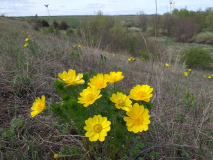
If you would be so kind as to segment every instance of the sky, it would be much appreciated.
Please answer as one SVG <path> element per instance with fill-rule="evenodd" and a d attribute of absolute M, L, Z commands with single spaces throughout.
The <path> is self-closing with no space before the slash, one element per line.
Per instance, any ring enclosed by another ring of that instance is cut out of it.
<path fill-rule="evenodd" d="M 35 16 L 36 14 L 39 16 L 47 16 L 50 14 L 51 16 L 58 15 L 95 15 L 99 10 L 105 15 L 126 15 L 131 14 L 136 15 L 142 11 L 146 14 L 154 14 L 156 10 L 155 5 L 155 0 L 0 0 L 0 14 L 7 16 Z M 171 8 L 175 8 L 180 9 L 187 7 L 188 10 L 192 10 L 196 11 L 200 9 L 205 10 L 206 7 L 213 7 L 213 0 L 173 0 L 157 0 L 157 13 L 162 14 L 170 11 L 170 1 L 172 2 Z M 43 5 L 49 4 L 48 9 Z M 49 9 L 49 13 L 48 12 Z"/>

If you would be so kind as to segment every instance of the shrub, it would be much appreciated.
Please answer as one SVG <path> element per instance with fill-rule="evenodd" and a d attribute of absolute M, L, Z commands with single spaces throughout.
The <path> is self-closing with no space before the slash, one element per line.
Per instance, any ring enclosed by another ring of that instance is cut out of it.
<path fill-rule="evenodd" d="M 142 30 L 143 32 L 147 30 L 148 25 L 147 22 L 148 22 L 147 19 L 148 21 L 147 16 L 142 10 L 137 16 L 137 24 L 141 29 L 142 27 Z"/>
<path fill-rule="evenodd" d="M 182 42 L 188 42 L 188 41 L 192 36 L 193 38 L 193 35 L 197 34 L 199 30 L 199 25 L 196 23 L 188 19 L 182 19 L 177 26 L 177 29 L 174 30 L 173 36 L 175 39 L 175 41 Z"/>
<path fill-rule="evenodd" d="M 181 61 L 182 63 L 186 62 L 184 63 L 190 68 L 205 68 L 209 66 L 212 61 L 212 57 L 211 56 L 206 50 L 195 47 L 191 47 L 193 48 L 190 48 L 184 51 L 184 55 L 182 56 Z"/>
<path fill-rule="evenodd" d="M 53 33 L 54 31 L 54 27 L 52 25 L 48 27 L 47 32 L 49 33 Z"/>
<path fill-rule="evenodd" d="M 72 35 L 74 32 L 74 30 L 70 28 L 68 30 L 67 28 L 66 35 L 68 36 Z"/>
<path fill-rule="evenodd" d="M 85 21 L 80 24 L 77 30 L 78 31 L 76 35 L 77 35 L 79 40 L 82 40 L 79 43 L 86 45 L 90 47 L 96 47 L 102 49 L 106 49 L 114 51 L 117 51 L 125 47 L 126 47 L 125 40 L 126 36 L 127 36 L 125 28 L 123 28 L 122 23 L 117 19 L 113 17 L 109 16 L 103 16 L 101 12 L 97 14 L 99 15 L 90 17 Z"/>
<path fill-rule="evenodd" d="M 43 27 L 49 27 L 49 23 L 45 20 L 42 20 L 41 23 Z"/>
<path fill-rule="evenodd" d="M 60 29 L 65 30 L 67 30 L 69 27 L 66 21 L 62 21 L 60 25 Z"/>
<path fill-rule="evenodd" d="M 213 45 L 213 32 L 202 32 L 194 36 L 190 39 L 190 42 L 196 42 L 194 43 L 204 44 Z"/>
<path fill-rule="evenodd" d="M 206 17 L 206 21 L 205 21 L 207 25 L 207 27 L 211 29 L 212 31 L 213 29 L 213 12 Z"/>
<path fill-rule="evenodd" d="M 168 13 L 163 14 L 161 20 L 160 25 L 163 31 L 163 34 L 167 36 L 171 36 L 176 27 L 176 26 L 178 22 L 178 17 L 167 12 Z"/>
<path fill-rule="evenodd" d="M 59 24 L 55 19 L 53 23 L 54 28 L 59 28 L 61 26 Z"/>

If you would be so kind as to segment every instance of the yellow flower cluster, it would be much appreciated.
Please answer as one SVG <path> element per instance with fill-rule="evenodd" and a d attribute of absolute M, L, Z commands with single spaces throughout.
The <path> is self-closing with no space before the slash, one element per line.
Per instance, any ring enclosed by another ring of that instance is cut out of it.
<path fill-rule="evenodd" d="M 207 79 L 211 79 L 213 76 L 213 75 L 211 75 L 207 77 L 209 78 Z M 205 74 L 203 77 L 206 78 Z"/>
<path fill-rule="evenodd" d="M 148 130 L 148 124 L 150 124 L 150 119 L 149 110 L 145 108 L 137 103 L 133 105 L 131 99 L 138 101 L 142 101 L 149 102 L 152 96 L 153 89 L 148 85 L 137 85 L 132 89 L 130 91 L 129 96 L 126 95 L 120 92 L 115 93 L 117 94 L 112 94 L 110 101 L 112 101 L 117 109 L 121 109 L 125 111 L 127 116 L 122 117 L 126 123 L 127 131 L 136 133 Z M 101 89 L 107 87 L 107 83 L 116 83 L 123 79 L 124 77 L 120 71 L 116 72 L 113 71 L 108 74 L 104 74 L 100 73 L 92 77 L 88 83 L 89 86 L 80 93 L 80 97 L 78 99 L 78 103 L 82 104 L 84 107 L 88 107 L 88 106 L 93 104 L 97 99 L 102 98 Z M 86 126 L 83 127 L 86 131 L 85 136 L 89 138 L 90 141 L 104 141 L 108 131 L 110 131 L 111 122 L 107 120 L 107 117 L 103 117 L 100 115 L 94 115 L 94 118 L 88 118 L 85 122 Z M 86 83 L 83 79 L 83 73 L 79 73 L 77 76 L 75 70 L 70 69 L 68 72 L 64 71 L 64 72 L 58 74 L 60 81 L 66 83 L 66 86 L 76 85 Z M 45 99 L 45 95 L 40 98 L 36 99 L 31 108 L 33 110 L 31 113 L 32 117 L 42 112 L 46 108 Z M 58 156 L 55 157 L 58 158 Z"/>
<path fill-rule="evenodd" d="M 187 76 L 191 74 L 191 69 L 188 69 L 188 71 L 186 71 L 185 70 L 184 75 Z"/>
<path fill-rule="evenodd" d="M 30 41 L 29 40 L 29 38 L 26 38 L 25 41 L 26 42 Z M 29 46 L 28 45 L 28 43 L 25 43 L 24 46 L 25 47 Z"/>
<path fill-rule="evenodd" d="M 134 62 L 136 59 L 132 57 L 131 57 L 127 60 L 130 62 Z"/>

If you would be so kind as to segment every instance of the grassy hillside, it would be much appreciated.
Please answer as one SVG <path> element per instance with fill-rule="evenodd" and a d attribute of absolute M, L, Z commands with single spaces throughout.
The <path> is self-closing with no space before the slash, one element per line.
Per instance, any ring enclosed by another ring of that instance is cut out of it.
<path fill-rule="evenodd" d="M 170 40 L 166 38 L 159 38 L 155 45 L 160 49 L 160 58 L 156 59 L 144 60 L 136 57 L 136 61 L 130 63 L 127 59 L 131 57 L 125 52 L 112 53 L 94 48 L 93 49 L 71 41 L 62 33 L 61 37 L 53 34 L 44 35 L 41 31 L 34 31 L 32 27 L 27 22 L 0 17 L 0 118 L 0 158 L 10 160 L 19 159 L 51 160 L 56 152 L 62 157 L 66 155 L 72 155 L 61 159 L 92 159 L 86 151 L 80 137 L 84 137 L 84 134 L 78 134 L 69 123 L 62 123 L 59 118 L 49 112 L 52 103 L 61 104 L 61 95 L 57 93 L 54 87 L 54 83 L 58 78 L 58 74 L 73 68 L 78 73 L 88 72 L 90 78 L 97 73 L 101 73 L 106 74 L 112 71 L 121 71 L 125 78 L 116 84 L 118 88 L 128 95 L 131 89 L 138 84 L 142 85 L 147 84 L 153 88 L 153 95 L 150 102 L 150 108 L 151 121 L 148 131 L 140 132 L 134 135 L 129 145 L 128 152 L 122 155 L 117 150 L 114 159 L 209 159 L 213 159 L 213 131 L 213 107 L 212 103 L 213 79 L 213 72 L 210 70 L 193 69 L 189 72 L 187 67 L 179 63 L 183 48 L 193 44 L 174 43 Z M 45 94 L 46 100 L 47 110 L 33 118 L 30 115 L 32 105 L 37 97 L 40 97 Z M 104 148 L 105 143 L 101 142 L 96 153 L 100 153 L 95 159 L 107 159 L 109 152 L 105 154 L 112 147 Z M 212 46 L 200 46 L 212 52 Z M 30 39 L 28 46 L 24 47 L 26 37 Z M 109 84 L 109 89 L 113 90 L 114 86 Z M 188 72 L 188 76 L 183 75 L 186 70 Z M 168 67 L 164 66 L 166 62 L 170 65 Z M 122 142 L 120 146 L 126 145 Z"/>

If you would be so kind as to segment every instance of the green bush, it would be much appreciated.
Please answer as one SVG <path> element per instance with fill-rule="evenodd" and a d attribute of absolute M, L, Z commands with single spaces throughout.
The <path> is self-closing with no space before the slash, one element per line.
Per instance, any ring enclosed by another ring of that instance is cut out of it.
<path fill-rule="evenodd" d="M 213 32 L 202 32 L 198 34 L 197 34 L 191 38 L 190 42 L 192 42 L 202 44 L 207 44 L 212 45 L 213 43 Z"/>
<path fill-rule="evenodd" d="M 190 48 L 184 51 L 184 55 L 182 56 L 181 61 L 182 63 L 186 62 L 184 63 L 190 68 L 205 68 L 209 66 L 212 61 L 212 57 L 211 56 L 206 50 L 195 47 L 191 47 L 193 48 Z"/>
<path fill-rule="evenodd" d="M 49 23 L 45 20 L 42 20 L 41 23 L 43 27 L 49 27 Z"/>
<path fill-rule="evenodd" d="M 71 36 L 74 32 L 74 30 L 70 28 L 69 27 L 66 31 L 66 35 L 69 36 Z"/>
<path fill-rule="evenodd" d="M 49 26 L 47 30 L 48 33 L 53 33 L 54 31 L 54 27 L 53 26 Z"/>

